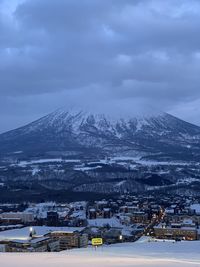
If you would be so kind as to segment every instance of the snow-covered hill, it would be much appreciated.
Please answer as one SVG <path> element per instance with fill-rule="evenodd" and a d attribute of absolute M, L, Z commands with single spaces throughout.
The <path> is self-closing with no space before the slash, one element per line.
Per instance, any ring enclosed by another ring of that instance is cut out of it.
<path fill-rule="evenodd" d="M 94 156 L 103 155 L 134 155 L 138 153 L 149 156 L 180 159 L 184 158 L 190 160 L 199 158 L 200 152 L 200 127 L 188 123 L 166 113 L 155 113 L 147 115 L 121 117 L 114 117 L 103 114 L 96 114 L 80 111 L 67 111 L 64 109 L 60 109 L 40 119 L 25 126 L 9 132 L 0 135 L 0 140 L 1 154 L 13 153 L 17 154 L 24 153 L 31 155 L 42 153 L 73 154 L 96 155 Z"/>
<path fill-rule="evenodd" d="M 72 267 L 84 267 L 88 266 L 105 267 L 110 267 L 114 266 L 121 267 L 135 266 L 139 267 L 153 267 L 157 266 L 164 267 L 189 267 L 191 266 L 196 267 L 200 266 L 199 245 L 200 247 L 199 241 L 189 241 L 172 243 L 168 241 L 164 242 L 148 242 L 142 239 L 143 240 L 133 243 L 127 243 L 108 246 L 101 247 L 96 250 L 93 248 L 70 250 L 58 253 L 37 253 L 39 254 L 32 253 L 28 254 L 2 253 L 0 255 L 0 265 L 6 267 L 23 267 L 27 266 L 34 267 L 39 266 L 44 267 L 48 266 L 53 267 L 58 266 L 62 267 L 67 266 Z"/>

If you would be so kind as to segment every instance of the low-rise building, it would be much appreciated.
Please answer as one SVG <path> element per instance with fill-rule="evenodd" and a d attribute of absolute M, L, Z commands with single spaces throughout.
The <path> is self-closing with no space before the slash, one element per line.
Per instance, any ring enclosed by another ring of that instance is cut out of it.
<path fill-rule="evenodd" d="M 23 223 L 30 223 L 34 222 L 34 217 L 33 213 L 17 212 L 5 212 L 0 214 L 0 220 L 1 220 L 5 223 L 7 220 L 10 224 L 10 222 L 14 222 L 16 221 L 18 223 L 22 222 Z"/>
<path fill-rule="evenodd" d="M 200 224 L 200 215 L 194 214 L 190 214 L 180 213 L 178 214 L 167 214 L 165 218 L 168 222 L 173 223 L 179 223 L 186 219 L 189 219 L 198 224 Z"/>
<path fill-rule="evenodd" d="M 60 244 L 60 250 L 62 250 L 74 248 L 78 248 L 87 247 L 88 243 L 88 235 L 77 231 L 54 231 L 49 234 L 49 236 L 52 238 L 56 240 L 59 240 Z"/>
<path fill-rule="evenodd" d="M 46 222 L 48 226 L 58 226 L 59 224 L 59 218 L 58 213 L 53 211 L 49 211 L 48 213 L 47 211 L 47 217 Z"/>
<path fill-rule="evenodd" d="M 16 252 L 18 251 L 22 252 L 31 251 L 58 251 L 66 249 L 84 247 L 88 246 L 88 237 L 85 233 L 85 227 L 59 227 L 36 226 L 32 227 L 25 227 L 20 229 L 16 229 L 5 231 L 0 232 L 0 244 L 7 245 L 8 251 L 12 252 Z"/>
<path fill-rule="evenodd" d="M 197 240 L 198 236 L 198 232 L 196 227 L 190 226 L 185 226 L 179 223 L 167 225 L 165 224 L 159 224 L 159 225 L 154 227 L 154 234 L 156 238 L 165 239 L 184 240 Z"/>
<path fill-rule="evenodd" d="M 59 251 L 60 249 L 60 245 L 59 240 L 52 239 L 49 237 L 38 237 L 40 238 L 35 238 L 28 240 L 13 240 L 8 242 L 7 247 L 7 252 L 40 252 L 53 251 L 51 252 Z"/>
<path fill-rule="evenodd" d="M 136 211 L 138 212 L 133 212 L 131 215 L 131 222 L 135 224 L 136 223 L 140 223 L 145 224 L 149 222 L 148 215 L 148 214 L 142 211 Z"/>
<path fill-rule="evenodd" d="M 116 243 L 120 241 L 122 241 L 123 237 L 122 235 L 122 231 L 119 229 L 114 229 L 112 228 L 108 230 L 103 233 L 102 236 L 105 243 L 109 244 Z"/>
<path fill-rule="evenodd" d="M 6 244 L 0 244 L 0 252 L 6 252 Z"/>

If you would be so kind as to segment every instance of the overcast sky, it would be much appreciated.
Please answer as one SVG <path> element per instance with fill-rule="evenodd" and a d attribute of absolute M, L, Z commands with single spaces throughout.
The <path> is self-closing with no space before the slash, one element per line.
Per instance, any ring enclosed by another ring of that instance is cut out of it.
<path fill-rule="evenodd" d="M 172 113 L 186 120 L 200 125 L 200 0 L 195 0 L 0 0 L 0 132 L 18 127 L 62 106 L 96 109 L 104 111 L 104 107 L 110 107 L 112 112 L 120 108 L 133 113 L 147 106 Z"/>

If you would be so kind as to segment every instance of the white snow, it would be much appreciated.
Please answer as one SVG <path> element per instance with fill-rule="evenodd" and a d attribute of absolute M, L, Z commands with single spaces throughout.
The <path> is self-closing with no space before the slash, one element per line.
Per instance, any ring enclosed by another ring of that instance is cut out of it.
<path fill-rule="evenodd" d="M 55 163 L 53 162 L 58 163 L 62 162 L 65 163 L 63 162 L 68 163 L 74 163 L 72 162 L 76 163 L 81 161 L 80 160 L 74 159 L 70 159 L 54 158 L 51 158 L 47 159 L 42 159 L 27 161 L 20 161 L 19 163 L 15 164 L 12 165 L 17 165 L 22 167 L 26 167 L 27 165 L 36 164 L 51 163 Z"/>
<path fill-rule="evenodd" d="M 139 131 L 143 129 L 143 127 L 149 125 L 148 120 L 145 118 L 139 118 L 141 119 L 137 119 L 137 126 L 135 127 L 137 127 L 136 131 Z"/>
<path fill-rule="evenodd" d="M 200 241 L 171 242 L 147 242 L 147 239 L 143 238 L 136 243 L 125 243 L 100 247 L 96 250 L 90 247 L 85 249 L 79 249 L 69 250 L 58 253 L 0 253 L 0 265 L 4 267 L 48 267 L 66 267 L 64 266 L 73 267 L 86 267 L 90 266 L 101 267 L 175 267 L 200 267 L 200 256 L 199 251 L 200 245 Z"/>
<path fill-rule="evenodd" d="M 193 210 L 195 210 L 196 213 L 200 215 L 200 204 L 198 203 L 199 204 L 194 204 L 189 207 Z"/>
<path fill-rule="evenodd" d="M 83 171 L 95 170 L 96 169 L 102 168 L 102 166 L 97 166 L 93 167 L 75 167 L 74 170 Z"/>
<path fill-rule="evenodd" d="M 39 171 L 40 173 L 40 169 L 38 167 L 34 167 L 32 170 L 32 174 L 33 176 L 37 174 Z"/>
<path fill-rule="evenodd" d="M 115 185 L 113 186 L 118 187 L 119 187 L 123 185 L 126 181 L 127 180 L 122 180 L 124 181 L 121 181 Z"/>
<path fill-rule="evenodd" d="M 24 152 L 22 151 L 17 151 L 13 152 L 13 154 L 20 154 Z"/>
<path fill-rule="evenodd" d="M 117 218 L 113 217 L 111 218 L 104 218 L 90 219 L 88 220 L 88 224 L 91 226 L 95 226 L 102 227 L 106 225 L 110 225 L 110 227 L 116 227 L 123 228 L 122 224 L 120 222 Z"/>
<path fill-rule="evenodd" d="M 75 210 L 71 216 L 72 217 L 82 219 L 86 219 L 86 215 L 84 210 L 77 210 L 76 212 Z"/>
<path fill-rule="evenodd" d="M 120 157 L 115 157 L 111 158 L 111 161 L 133 161 L 135 163 L 148 166 L 166 165 L 179 166 L 183 166 L 190 165 L 190 163 L 188 162 L 183 162 L 185 161 L 180 162 L 172 161 L 160 161 L 146 160 L 142 160 L 141 157 L 132 157 L 122 156 Z"/>

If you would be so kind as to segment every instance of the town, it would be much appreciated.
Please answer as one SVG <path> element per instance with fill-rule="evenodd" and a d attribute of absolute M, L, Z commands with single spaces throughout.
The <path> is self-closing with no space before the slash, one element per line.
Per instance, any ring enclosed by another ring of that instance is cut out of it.
<path fill-rule="evenodd" d="M 108 245 L 116 243 L 129 242 L 135 242 L 143 236 L 147 237 L 149 242 L 153 242 L 170 240 L 176 242 L 184 240 L 193 241 L 200 239 L 200 199 L 193 196 L 192 197 L 163 195 L 131 195 L 125 194 L 112 199 L 105 199 L 98 201 L 83 201 L 67 203 L 46 202 L 40 203 L 0 204 L 0 252 L 54 252 L 76 248 L 82 248 L 93 245 L 92 241 L 97 238 L 101 239 L 103 244 Z"/>

